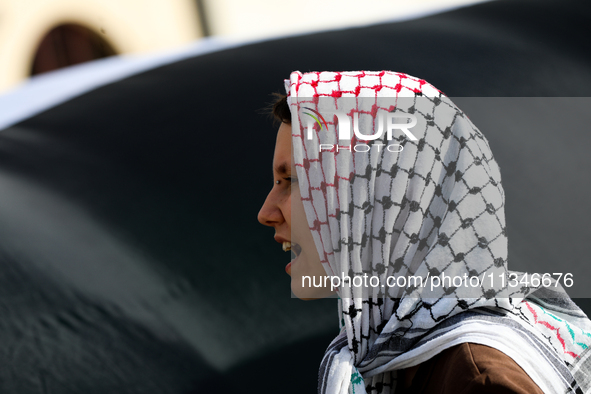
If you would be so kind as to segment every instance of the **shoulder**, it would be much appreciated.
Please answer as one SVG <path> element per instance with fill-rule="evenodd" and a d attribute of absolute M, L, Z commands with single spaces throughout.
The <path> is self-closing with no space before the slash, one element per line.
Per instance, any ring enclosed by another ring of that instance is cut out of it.
<path fill-rule="evenodd" d="M 544 394 L 539 388 L 515 361 L 500 351 L 490 347 L 473 343 L 464 343 L 447 349 L 432 359 L 422 364 L 414 378 L 412 386 L 415 392 L 425 393 L 456 394 L 487 393 L 520 394 Z M 418 392 L 415 384 L 422 386 Z"/>

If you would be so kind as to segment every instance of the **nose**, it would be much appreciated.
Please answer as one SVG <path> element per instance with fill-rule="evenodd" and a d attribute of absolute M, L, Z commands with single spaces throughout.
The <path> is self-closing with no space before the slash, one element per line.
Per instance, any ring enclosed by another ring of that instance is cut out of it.
<path fill-rule="evenodd" d="M 259 222 L 264 225 L 269 226 L 275 226 L 276 224 L 280 224 L 283 219 L 283 216 L 280 209 L 279 209 L 277 197 L 274 192 L 274 187 L 269 193 L 260 210 L 257 217 Z"/>

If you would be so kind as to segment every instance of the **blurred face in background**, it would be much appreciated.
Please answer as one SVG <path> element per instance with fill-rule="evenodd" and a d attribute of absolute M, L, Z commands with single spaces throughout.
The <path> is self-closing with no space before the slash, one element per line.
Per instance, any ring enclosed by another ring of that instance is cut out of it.
<path fill-rule="evenodd" d="M 296 296 L 301 299 L 310 299 L 323 298 L 333 294 L 330 290 L 330 281 L 327 281 L 327 287 L 314 287 L 309 283 L 323 284 L 326 273 L 322 265 L 309 227 L 301 198 L 296 172 L 292 164 L 291 126 L 286 123 L 282 123 L 278 131 L 273 162 L 273 170 L 274 184 L 265 201 L 258 215 L 259 223 L 275 228 L 275 240 L 280 243 L 285 251 L 291 252 L 292 259 L 285 268 L 286 272 L 291 276 L 291 289 Z"/>

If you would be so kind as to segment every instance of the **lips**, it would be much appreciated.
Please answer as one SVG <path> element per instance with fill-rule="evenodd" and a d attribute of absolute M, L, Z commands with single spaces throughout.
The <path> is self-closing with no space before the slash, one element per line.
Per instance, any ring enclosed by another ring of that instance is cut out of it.
<path fill-rule="evenodd" d="M 301 246 L 296 243 L 286 241 L 282 243 L 283 252 L 284 251 L 291 251 L 291 253 L 292 261 L 296 259 L 299 255 L 301 252 Z"/>
<path fill-rule="evenodd" d="M 275 235 L 275 240 L 282 245 L 283 251 L 291 253 L 291 261 L 286 265 L 285 269 L 287 274 L 291 276 L 291 266 L 296 260 L 301 253 L 302 249 L 300 245 L 294 242 L 289 241 L 281 236 Z"/>

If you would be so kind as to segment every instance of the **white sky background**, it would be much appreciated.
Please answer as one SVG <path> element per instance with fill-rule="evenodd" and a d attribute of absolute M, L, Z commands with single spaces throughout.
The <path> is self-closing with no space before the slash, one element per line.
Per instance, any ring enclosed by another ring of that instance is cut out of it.
<path fill-rule="evenodd" d="M 483 0 L 302 0 L 293 1 L 272 0 L 203 0 L 208 20 L 211 35 L 232 38 L 250 39 L 261 38 L 276 35 L 283 35 L 311 31 L 370 24 L 384 21 L 409 19 L 436 11 L 449 9 L 482 2 Z"/>

